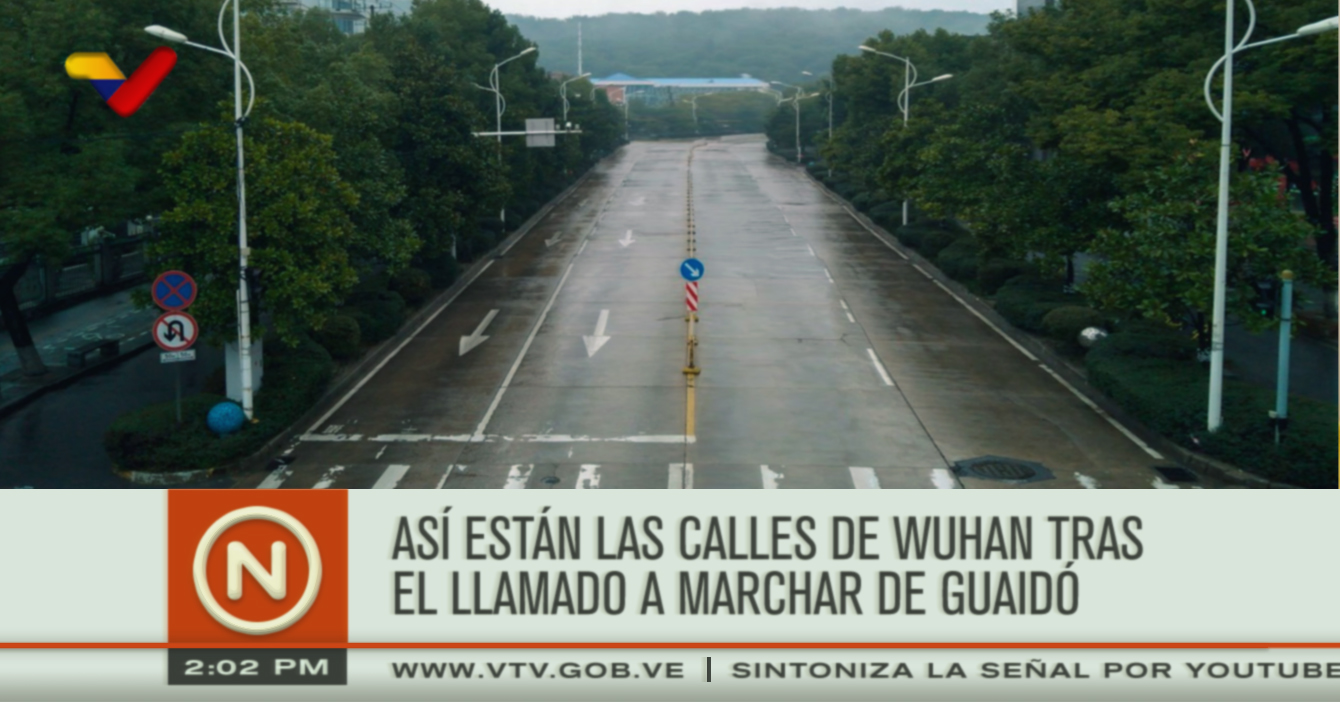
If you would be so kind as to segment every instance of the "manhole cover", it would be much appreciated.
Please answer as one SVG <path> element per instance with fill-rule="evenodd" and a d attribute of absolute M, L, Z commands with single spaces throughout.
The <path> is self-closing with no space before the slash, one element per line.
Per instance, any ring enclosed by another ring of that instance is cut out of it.
<path fill-rule="evenodd" d="M 1053 474 L 1039 463 L 1006 457 L 992 456 L 985 456 L 956 462 L 955 471 L 959 476 L 1016 483 L 1022 483 L 1053 479 Z"/>
<path fill-rule="evenodd" d="M 1160 466 L 1153 469 L 1160 474 L 1166 479 L 1171 482 L 1195 482 L 1197 478 L 1196 474 L 1188 469 L 1176 466 Z"/>

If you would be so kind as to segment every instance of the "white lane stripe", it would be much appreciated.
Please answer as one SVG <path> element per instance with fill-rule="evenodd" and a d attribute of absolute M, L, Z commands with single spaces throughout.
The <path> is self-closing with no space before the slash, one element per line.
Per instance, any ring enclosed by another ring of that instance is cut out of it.
<path fill-rule="evenodd" d="M 826 266 L 824 269 L 824 273 L 827 279 L 830 284 L 836 284 L 830 273 Z"/>
<path fill-rule="evenodd" d="M 807 248 L 811 256 L 813 256 L 817 258 L 817 256 L 811 246 L 807 245 Z"/>
<path fill-rule="evenodd" d="M 384 454 L 388 447 L 383 446 L 378 452 L 374 458 L 374 460 L 379 460 L 383 454 Z"/>
<path fill-rule="evenodd" d="M 793 229 L 795 228 L 790 228 L 790 233 L 791 231 L 792 236 L 798 236 L 797 232 Z"/>
<path fill-rule="evenodd" d="M 434 489 L 442 489 L 445 483 L 458 466 L 454 464 L 447 467 L 442 476 L 436 485 Z"/>
<path fill-rule="evenodd" d="M 313 434 L 337 411 L 409 343 L 413 340 L 431 323 L 492 265 L 495 260 L 491 259 L 454 294 L 435 311 L 417 328 L 367 374 L 334 405 L 313 424 L 307 434 Z"/>
<path fill-rule="evenodd" d="M 868 347 L 867 351 L 870 358 L 883 381 L 888 386 L 893 386 L 894 384 L 883 365 L 878 358 L 873 350 Z"/>
<path fill-rule="evenodd" d="M 576 482 L 575 489 L 598 489 L 600 480 L 599 464 L 583 464 L 580 468 L 579 476 Z"/>
<path fill-rule="evenodd" d="M 873 469 L 866 467 L 850 467 L 849 469 L 855 488 L 860 489 L 880 489 L 881 485 Z"/>
<path fill-rule="evenodd" d="M 563 287 L 573 268 L 573 264 L 570 263 L 532 329 L 515 361 L 493 399 L 485 415 L 474 432 L 474 436 L 482 440 L 485 431 L 504 394 L 524 359 L 537 334 Z"/>
<path fill-rule="evenodd" d="M 684 489 L 684 464 L 680 463 L 669 464 L 667 489 Z"/>
<path fill-rule="evenodd" d="M 1099 489 L 1100 485 L 1097 480 L 1089 476 L 1076 472 L 1075 475 L 1077 481 L 1086 489 Z"/>
<path fill-rule="evenodd" d="M 764 489 L 777 489 L 779 481 L 784 478 L 783 474 L 770 470 L 768 465 L 760 465 L 760 472 Z"/>
<path fill-rule="evenodd" d="M 1166 482 L 1160 477 L 1156 477 L 1152 483 L 1152 487 L 1158 489 L 1181 489 L 1180 486 L 1173 483 Z"/>
<path fill-rule="evenodd" d="M 846 315 L 850 322 L 854 324 L 856 321 L 853 315 L 849 312 L 847 312 Z"/>
<path fill-rule="evenodd" d="M 336 465 L 326 470 L 318 481 L 312 487 L 312 489 L 325 489 L 330 487 L 334 482 L 337 476 L 344 471 L 345 467 L 340 465 Z"/>
<path fill-rule="evenodd" d="M 410 465 L 390 465 L 382 474 L 371 489 L 394 489 L 403 478 L 410 468 Z"/>
<path fill-rule="evenodd" d="M 1164 460 L 1163 455 L 1138 437 L 1127 428 L 1116 420 L 1086 396 L 1081 393 L 1052 369 L 1044 364 L 1038 363 L 1040 367 L 1066 388 L 1092 410 L 1143 450 L 1155 460 Z"/>
<path fill-rule="evenodd" d="M 282 466 L 272 471 L 257 487 L 257 489 L 275 489 L 280 487 L 293 473 L 292 469 L 286 466 Z"/>
<path fill-rule="evenodd" d="M 943 468 L 932 469 L 931 480 L 936 489 L 958 489 L 958 485 L 956 480 L 952 473 L 947 469 Z"/>
<path fill-rule="evenodd" d="M 925 270 L 921 268 L 918 264 L 913 264 L 913 268 L 919 272 L 925 277 L 933 280 L 933 276 Z"/>
<path fill-rule="evenodd" d="M 359 434 L 346 435 L 342 434 L 320 434 L 308 433 L 300 436 L 298 441 L 309 442 L 338 442 L 359 441 L 363 440 L 363 435 Z"/>
<path fill-rule="evenodd" d="M 1038 361 L 1037 357 L 1030 352 L 1018 343 L 951 290 L 938 280 L 932 279 L 932 282 L 949 295 L 968 311 L 980 320 L 1023 354 L 1031 361 Z"/>
<path fill-rule="evenodd" d="M 580 255 L 584 250 L 589 242 L 589 238 L 588 240 L 584 240 L 582 244 L 577 253 L 577 255 Z"/>
<path fill-rule="evenodd" d="M 510 469 L 504 489 L 525 489 L 530 476 L 533 469 L 533 465 L 513 465 Z"/>
<path fill-rule="evenodd" d="M 324 434 L 336 434 L 340 432 L 344 425 L 340 424 L 331 424 L 326 427 L 322 432 Z"/>

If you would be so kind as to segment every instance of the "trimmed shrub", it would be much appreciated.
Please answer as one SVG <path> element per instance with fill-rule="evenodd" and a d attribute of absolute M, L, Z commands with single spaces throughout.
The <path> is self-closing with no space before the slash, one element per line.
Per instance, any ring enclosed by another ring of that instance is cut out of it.
<path fill-rule="evenodd" d="M 863 212 L 869 210 L 871 203 L 871 193 L 862 191 L 858 193 L 850 199 L 850 203 L 858 210 Z"/>
<path fill-rule="evenodd" d="M 1275 445 L 1273 431 L 1266 419 L 1266 410 L 1274 405 L 1273 390 L 1229 379 L 1224 382 L 1223 426 L 1213 434 L 1205 432 L 1208 374 L 1203 366 L 1195 362 L 1143 357 L 1121 353 L 1117 333 L 1092 348 L 1085 360 L 1090 382 L 1146 425 L 1184 447 L 1224 461 L 1262 476 L 1303 487 L 1336 489 L 1337 442 L 1333 431 L 1337 421 L 1337 406 L 1301 397 L 1290 398 L 1290 424 L 1280 445 Z"/>
<path fill-rule="evenodd" d="M 1072 305 L 1054 308 L 1042 318 L 1042 326 L 1045 333 L 1050 336 L 1063 342 L 1072 348 L 1080 348 L 1078 341 L 1078 335 L 1085 329 L 1091 327 L 1098 327 L 1102 328 L 1106 326 L 1106 320 L 1101 313 L 1091 307 Z"/>
<path fill-rule="evenodd" d="M 875 204 L 869 209 L 868 214 L 872 219 L 882 223 L 882 220 L 887 219 L 901 224 L 901 203 L 895 202 L 883 202 Z"/>
<path fill-rule="evenodd" d="M 1174 360 L 1190 360 L 1195 358 L 1197 349 L 1195 341 L 1186 335 L 1176 330 L 1164 328 L 1162 330 L 1134 332 L 1124 331 L 1113 334 L 1102 340 L 1101 345 L 1106 353 L 1143 358 Z"/>
<path fill-rule="evenodd" d="M 331 357 L 337 360 L 350 360 L 359 354 L 361 343 L 361 330 L 358 320 L 348 314 L 336 314 L 329 317 L 321 329 L 315 332 L 315 340 L 330 353 Z"/>
<path fill-rule="evenodd" d="M 408 304 L 416 305 L 426 300 L 432 291 L 432 281 L 431 276 L 428 272 L 418 268 L 406 268 L 398 273 L 391 281 L 391 288 L 400 295 Z"/>
<path fill-rule="evenodd" d="M 255 396 L 255 423 L 246 424 L 241 431 L 220 438 L 208 430 L 205 419 L 210 408 L 227 399 L 221 395 L 206 393 L 183 398 L 183 421 L 179 426 L 175 418 L 175 402 L 169 401 L 126 413 L 117 418 L 104 435 L 104 445 L 114 465 L 122 470 L 170 472 L 223 466 L 252 454 L 295 421 L 315 403 L 325 391 L 333 374 L 333 364 L 328 352 L 310 339 L 303 339 L 297 348 L 289 348 L 276 344 L 273 351 L 266 351 L 263 385 Z"/>
<path fill-rule="evenodd" d="M 980 290 L 986 294 L 994 294 L 1008 281 L 1021 275 L 1028 275 L 1034 273 L 1034 268 L 1028 262 L 1004 259 L 991 259 L 979 266 L 977 273 L 977 280 Z"/>
<path fill-rule="evenodd" d="M 1071 305 L 1083 305 L 1081 296 L 1063 293 L 1060 283 L 1029 276 L 1020 276 L 1010 280 L 998 290 L 995 296 L 995 309 L 1015 327 L 1028 331 L 1038 333 L 1044 332 L 1042 321 L 1046 314 L 1059 307 Z"/>
<path fill-rule="evenodd" d="M 403 323 L 406 305 L 404 299 L 395 292 L 388 291 L 379 294 L 374 298 L 366 298 L 359 301 L 347 312 L 358 322 L 364 342 L 375 344 L 393 336 Z"/>
<path fill-rule="evenodd" d="M 848 182 L 842 182 L 835 185 L 833 189 L 836 194 L 845 199 L 849 200 L 859 192 L 857 188 Z"/>
<path fill-rule="evenodd" d="M 419 267 L 429 274 L 431 286 L 436 289 L 444 289 L 451 286 L 459 275 L 459 263 L 448 254 L 429 258 L 423 258 L 418 261 Z"/>
<path fill-rule="evenodd" d="M 921 240 L 920 252 L 927 258 L 934 259 L 944 250 L 959 238 L 953 233 L 943 229 L 933 228 L 928 230 Z"/>
<path fill-rule="evenodd" d="M 905 245 L 915 249 L 920 249 L 923 237 L 927 231 L 925 228 L 914 225 L 909 225 L 896 228 L 893 233 L 898 240 Z"/>
<path fill-rule="evenodd" d="M 935 263 L 940 270 L 953 279 L 963 282 L 975 280 L 977 274 L 979 250 L 977 243 L 972 237 L 968 236 L 957 239 L 943 249 L 935 258 Z"/>

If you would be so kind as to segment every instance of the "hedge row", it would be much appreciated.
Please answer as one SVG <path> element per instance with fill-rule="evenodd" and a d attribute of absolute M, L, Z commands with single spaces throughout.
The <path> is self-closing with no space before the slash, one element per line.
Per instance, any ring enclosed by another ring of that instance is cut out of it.
<path fill-rule="evenodd" d="M 1090 382 L 1153 430 L 1184 447 L 1221 460 L 1265 477 L 1306 488 L 1337 488 L 1337 444 L 1334 433 L 1337 420 L 1337 406 L 1305 398 L 1290 397 L 1290 423 L 1279 446 L 1274 443 L 1274 432 L 1266 417 L 1275 400 L 1273 390 L 1229 379 L 1224 383 L 1222 428 L 1211 435 L 1205 429 L 1209 375 L 1203 365 L 1187 358 L 1195 352 L 1185 340 L 1169 335 L 1116 333 L 1099 342 L 1084 359 Z"/>
<path fill-rule="evenodd" d="M 213 406 L 228 399 L 219 395 L 204 393 L 183 399 L 183 423 L 177 425 L 175 402 L 157 404 L 124 414 L 117 418 L 104 435 L 104 446 L 117 469 L 153 472 L 167 472 L 219 467 L 252 454 L 294 422 L 316 402 L 325 391 L 333 375 L 334 366 L 330 355 L 317 343 L 305 338 L 297 348 L 287 348 L 276 342 L 266 343 L 265 370 L 261 389 L 255 395 L 255 415 L 259 422 L 245 426 L 241 431 L 220 438 L 206 426 L 206 415 Z"/>

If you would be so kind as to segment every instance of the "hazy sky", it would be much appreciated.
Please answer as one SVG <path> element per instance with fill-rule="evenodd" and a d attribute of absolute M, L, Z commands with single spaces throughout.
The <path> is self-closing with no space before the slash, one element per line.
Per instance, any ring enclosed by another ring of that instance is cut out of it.
<path fill-rule="evenodd" d="M 841 7 L 869 10 L 900 6 L 911 9 L 932 9 L 970 11 L 986 13 L 997 10 L 1012 9 L 1015 5 L 1014 0 L 570 0 L 566 2 L 555 2 L 551 0 L 483 0 L 490 6 L 509 14 L 528 15 L 542 17 L 568 17 L 576 15 L 590 16 L 618 12 L 646 13 L 780 7 L 799 7 L 809 9 L 829 9 Z"/>

